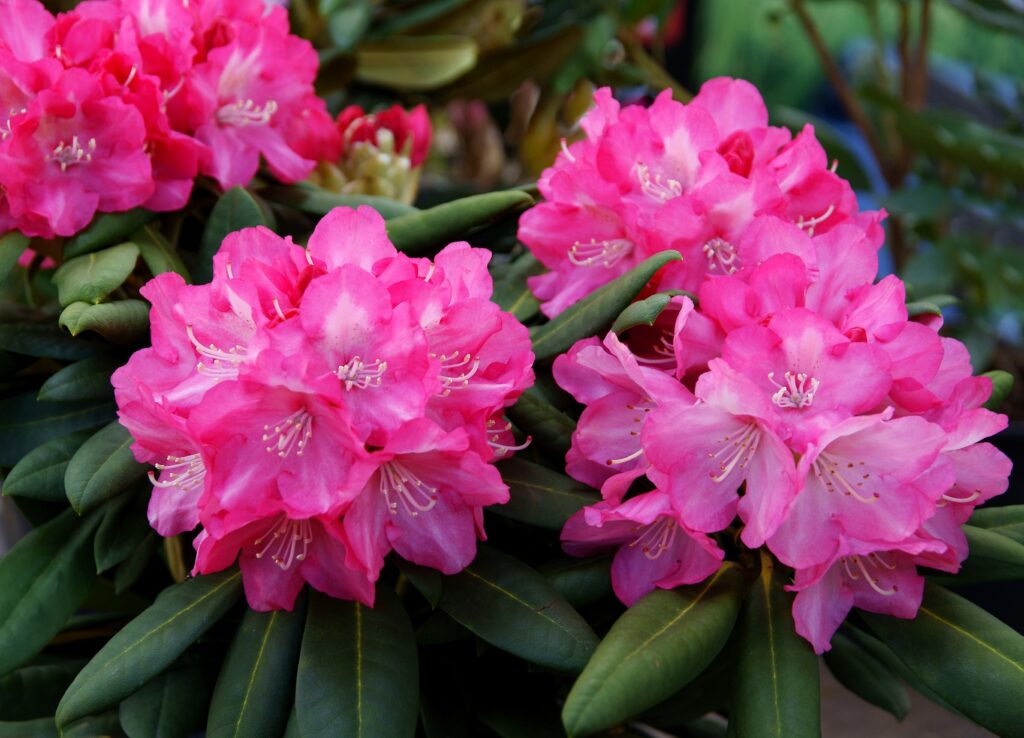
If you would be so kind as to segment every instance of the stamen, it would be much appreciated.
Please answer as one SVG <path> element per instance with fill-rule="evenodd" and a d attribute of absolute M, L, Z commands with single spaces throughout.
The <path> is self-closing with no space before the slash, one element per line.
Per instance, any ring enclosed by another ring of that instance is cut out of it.
<path fill-rule="evenodd" d="M 663 330 L 659 339 L 652 348 L 652 352 L 658 357 L 649 357 L 635 356 L 636 360 L 640 363 L 648 365 L 659 365 L 674 364 L 676 360 L 672 332 Z"/>
<path fill-rule="evenodd" d="M 389 511 L 393 516 L 399 513 L 399 503 L 412 518 L 429 511 L 437 504 L 438 488 L 426 484 L 399 462 L 393 460 L 381 466 L 379 472 L 379 490 L 384 497 Z"/>
<path fill-rule="evenodd" d="M 616 459 L 608 459 L 606 462 L 609 466 L 625 464 L 638 458 L 644 454 L 644 449 L 641 447 L 636 451 L 624 457 Z"/>
<path fill-rule="evenodd" d="M 315 265 L 309 252 L 307 248 L 304 251 L 304 255 L 307 262 L 310 266 L 315 266 Z"/>
<path fill-rule="evenodd" d="M 237 378 L 240 364 L 245 358 L 245 346 L 237 345 L 227 351 L 220 349 L 215 344 L 202 345 L 195 336 L 191 325 L 186 325 L 186 332 L 200 357 L 209 359 L 212 363 L 205 363 L 200 360 L 197 364 L 197 371 L 213 377 L 218 380 L 225 378 Z"/>
<path fill-rule="evenodd" d="M 506 422 L 502 427 L 495 429 L 496 421 L 492 419 L 487 421 L 487 443 L 494 449 L 495 457 L 500 458 L 508 454 L 526 449 L 532 441 L 532 436 L 527 436 L 525 441 L 521 444 L 517 445 L 513 445 L 506 443 L 502 443 L 506 436 L 514 440 L 512 433 L 512 423 Z"/>
<path fill-rule="evenodd" d="M 798 217 L 797 224 L 798 228 L 806 229 L 809 236 L 813 236 L 816 227 L 827 220 L 835 212 L 835 205 L 831 204 L 823 214 L 815 218 L 806 219 L 802 216 Z"/>
<path fill-rule="evenodd" d="M 703 245 L 702 249 L 709 262 L 708 269 L 712 270 L 719 269 L 723 274 L 730 275 L 736 273 L 739 268 L 739 260 L 735 247 L 723 239 L 717 237 L 710 240 Z"/>
<path fill-rule="evenodd" d="M 267 452 L 274 453 L 283 458 L 288 456 L 295 449 L 298 456 L 302 456 L 312 434 L 313 416 L 304 409 L 300 409 L 273 425 L 264 425 L 263 442 L 271 442 L 266 447 Z"/>
<path fill-rule="evenodd" d="M 844 475 L 844 468 L 846 473 L 853 474 L 850 469 L 855 468 L 855 464 L 851 462 L 842 463 L 834 457 L 822 451 L 812 464 L 812 471 L 828 492 L 840 492 L 845 496 L 852 497 L 858 501 L 867 504 L 874 504 L 881 496 L 875 491 L 868 498 L 857 492 L 871 476 L 869 473 L 864 473 L 859 481 L 851 483 Z M 858 462 L 856 466 L 863 466 L 865 462 Z"/>
<path fill-rule="evenodd" d="M 183 75 L 172 89 L 163 92 L 163 99 L 164 103 L 176 96 L 180 91 L 184 84 L 185 78 Z"/>
<path fill-rule="evenodd" d="M 90 162 L 97 145 L 95 138 L 89 138 L 84 148 L 79 141 L 79 136 L 73 135 L 71 144 L 68 144 L 62 139 L 53 150 L 49 159 L 58 163 L 62 172 L 71 166 Z"/>
<path fill-rule="evenodd" d="M 279 298 L 275 297 L 273 300 L 273 304 L 276 312 L 282 321 L 286 320 L 287 318 L 280 305 Z"/>
<path fill-rule="evenodd" d="M 779 389 L 772 396 L 773 403 L 782 408 L 800 409 L 811 406 L 816 392 L 820 385 L 820 381 L 803 373 L 795 373 L 787 370 L 784 375 L 786 382 L 785 386 L 774 380 L 774 372 L 769 372 L 768 377 L 770 382 Z"/>
<path fill-rule="evenodd" d="M 434 273 L 435 269 L 435 265 L 431 262 L 427 274 L 423 278 L 424 282 L 429 283 Z"/>
<path fill-rule="evenodd" d="M 834 174 L 837 172 L 838 164 L 838 159 L 834 159 L 832 163 L 829 168 L 829 171 Z"/>
<path fill-rule="evenodd" d="M 981 496 L 981 490 L 975 490 L 975 491 L 966 496 L 967 497 L 960 498 L 947 494 L 943 494 L 941 499 L 940 506 L 944 503 L 956 503 L 965 504 L 973 502 Z"/>
<path fill-rule="evenodd" d="M 215 115 L 217 121 L 222 124 L 238 127 L 243 127 L 253 125 L 267 125 L 278 108 L 276 100 L 267 100 L 265 104 L 261 106 L 257 104 L 251 99 L 226 104 L 219 108 Z"/>
<path fill-rule="evenodd" d="M 9 108 L 8 114 L 2 125 L 0 125 L 0 140 L 4 140 L 12 134 L 11 120 L 16 116 L 27 112 L 27 108 L 13 108 Z"/>
<path fill-rule="evenodd" d="M 161 472 L 159 480 L 152 471 L 148 472 L 149 478 L 154 487 L 165 488 L 175 487 L 184 492 L 191 492 L 203 486 L 206 474 L 206 470 L 199 454 L 195 453 L 183 457 L 175 456 L 168 456 L 165 464 L 155 464 L 157 470 Z"/>
<path fill-rule="evenodd" d="M 287 570 L 296 561 L 303 561 L 307 557 L 309 545 L 313 539 L 312 527 L 309 520 L 291 520 L 282 512 L 271 524 L 271 528 L 259 538 L 254 541 L 255 546 L 264 546 L 255 555 L 257 559 L 261 559 L 269 553 L 273 561 L 283 570 Z"/>
<path fill-rule="evenodd" d="M 464 354 L 457 350 L 450 354 L 443 354 L 439 356 L 431 353 L 431 357 L 439 359 L 441 371 L 439 377 L 443 387 L 440 396 L 445 397 L 451 394 L 452 390 L 465 388 L 469 384 L 469 380 L 477 373 L 481 362 L 468 353 Z"/>
<path fill-rule="evenodd" d="M 127 87 L 129 86 L 136 76 L 137 72 L 137 67 L 133 64 L 130 70 L 129 74 L 124 83 L 124 86 Z"/>
<path fill-rule="evenodd" d="M 589 267 L 599 265 L 609 269 L 631 253 L 634 247 L 633 242 L 627 239 L 600 240 L 592 239 L 588 242 L 576 241 L 570 248 L 568 252 L 568 259 L 573 265 Z"/>
<path fill-rule="evenodd" d="M 754 422 L 744 426 L 734 439 L 734 434 L 727 435 L 721 439 L 722 447 L 715 453 L 708 452 L 708 457 L 714 459 L 725 456 L 720 462 L 718 472 L 710 471 L 710 477 L 713 482 L 719 483 L 725 480 L 738 465 L 741 470 L 747 466 L 758 448 L 761 437 L 758 427 Z"/>
<path fill-rule="evenodd" d="M 225 266 L 226 273 L 229 279 L 234 279 L 233 269 L 231 264 L 229 261 Z"/>
<path fill-rule="evenodd" d="M 883 596 L 891 596 L 898 590 L 895 586 L 890 589 L 883 589 L 879 584 L 879 580 L 875 577 L 871 575 L 865 567 L 863 558 L 858 556 L 854 556 L 850 558 L 858 568 L 865 580 L 874 591 Z M 855 576 L 851 576 L 852 579 L 857 579 L 860 577 Z M 851 572 L 847 565 L 847 574 Z"/>
<path fill-rule="evenodd" d="M 670 178 L 663 180 L 660 174 L 656 173 L 652 177 L 650 168 L 641 161 L 637 161 L 632 169 L 639 180 L 642 191 L 647 195 L 660 202 L 664 202 L 682 194 L 682 185 L 678 180 Z"/>
<path fill-rule="evenodd" d="M 674 519 L 666 516 L 647 526 L 644 531 L 628 546 L 632 547 L 641 546 L 644 554 L 650 560 L 657 560 L 673 543 L 678 531 L 678 527 Z"/>
<path fill-rule="evenodd" d="M 563 137 L 560 143 L 562 151 L 569 160 L 570 162 L 575 163 L 577 161 L 574 155 L 570 151 L 567 144 L 566 138 Z"/>
<path fill-rule="evenodd" d="M 359 356 L 355 356 L 347 363 L 338 367 L 335 373 L 344 384 L 346 390 L 352 390 L 353 388 L 362 389 L 381 386 L 383 376 L 388 366 L 387 362 L 377 359 L 371 362 L 363 362 Z"/>

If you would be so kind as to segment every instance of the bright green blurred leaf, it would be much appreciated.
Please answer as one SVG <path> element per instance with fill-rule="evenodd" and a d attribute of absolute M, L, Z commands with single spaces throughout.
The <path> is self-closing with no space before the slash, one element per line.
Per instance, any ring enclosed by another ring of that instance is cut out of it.
<path fill-rule="evenodd" d="M 385 40 L 365 42 L 355 49 L 357 64 L 355 75 L 360 82 L 398 90 L 423 91 L 435 89 L 457 78 L 474 67 L 477 61 L 478 48 L 474 40 L 465 36 L 403 37 L 396 36 Z"/>
<path fill-rule="evenodd" d="M 992 381 L 992 393 L 988 400 L 984 405 L 985 408 L 991 410 L 999 410 L 1011 392 L 1014 380 L 1012 375 L 1007 372 L 999 370 L 992 370 L 981 375 L 987 377 Z"/>

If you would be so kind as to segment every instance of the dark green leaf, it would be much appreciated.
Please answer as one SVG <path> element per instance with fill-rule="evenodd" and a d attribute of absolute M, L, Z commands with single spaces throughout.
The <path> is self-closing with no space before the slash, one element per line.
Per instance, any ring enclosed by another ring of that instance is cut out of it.
<path fill-rule="evenodd" d="M 902 721 L 910 711 L 911 705 L 909 694 L 899 679 L 885 664 L 840 631 L 833 635 L 831 643 L 831 650 L 825 653 L 824 659 L 830 671 L 842 685 L 866 701 L 890 713 Z"/>
<path fill-rule="evenodd" d="M 990 397 L 984 405 L 985 408 L 994 411 L 1000 409 L 1012 390 L 1013 382 L 1013 376 L 1007 372 L 999 370 L 992 370 L 981 375 L 987 377 L 992 381 L 992 392 Z"/>
<path fill-rule="evenodd" d="M 540 574 L 517 559 L 484 546 L 479 546 L 476 558 L 463 572 L 445 579 L 439 606 L 458 622 L 491 644 L 531 662 L 562 671 L 577 672 L 583 668 L 597 643 L 597 638 L 588 624 L 555 590 Z"/>
<path fill-rule="evenodd" d="M 429 36 L 407 37 L 395 36 L 385 40 L 366 42 L 356 48 L 357 67 L 356 78 L 362 82 L 392 89 L 420 91 L 435 89 L 457 78 L 476 64 L 478 51 L 477 46 L 472 38 L 461 36 Z"/>
<path fill-rule="evenodd" d="M 147 536 L 150 531 L 146 513 L 149 488 L 148 483 L 140 493 L 120 495 L 104 507 L 103 517 L 94 540 L 94 558 L 97 572 L 101 573 L 121 563 L 131 555 Z"/>
<path fill-rule="evenodd" d="M 992 28 L 1019 36 L 1024 36 L 1024 14 L 1018 6 L 1013 5 L 1005 0 L 997 3 L 987 0 L 947 0 L 948 4 L 957 9 L 973 20 Z"/>
<path fill-rule="evenodd" d="M 362 205 L 367 205 L 378 211 L 384 219 L 388 219 L 418 211 L 415 207 L 391 199 L 378 196 L 338 194 L 302 183 L 286 187 L 270 188 L 263 194 L 274 202 L 292 206 L 302 211 L 318 215 L 325 215 L 336 207 L 356 208 Z"/>
<path fill-rule="evenodd" d="M 571 440 L 577 424 L 553 407 L 547 399 L 534 387 L 522 394 L 514 406 L 507 409 L 506 413 L 509 419 L 518 427 L 532 436 L 533 443 L 548 453 L 552 459 L 563 460 L 571 445 Z"/>
<path fill-rule="evenodd" d="M 513 458 L 498 463 L 498 467 L 503 479 L 510 489 L 510 499 L 508 503 L 490 509 L 497 514 L 551 530 L 561 530 L 567 520 L 584 506 L 598 502 L 601 498 L 587 487 L 564 475 L 523 459 Z"/>
<path fill-rule="evenodd" d="M 53 280 L 58 289 L 61 306 L 66 306 L 75 302 L 98 303 L 121 285 L 133 271 L 139 255 L 139 248 L 135 243 L 127 242 L 65 261 L 53 274 Z"/>
<path fill-rule="evenodd" d="M 48 663 L 31 663 L 14 671 L 0 679 L 0 720 L 9 721 L 20 721 L 48 717 L 52 718 L 58 703 L 66 688 L 84 665 L 85 661 L 73 660 Z"/>
<path fill-rule="evenodd" d="M 582 607 L 606 596 L 612 593 L 610 570 L 612 555 L 603 555 L 587 558 L 559 558 L 551 560 L 540 567 L 539 571 L 562 597 L 574 607 Z"/>
<path fill-rule="evenodd" d="M 32 531 L 0 560 L 0 674 L 4 674 L 21 665 L 38 653 L 61 628 L 87 595 L 92 584 L 93 568 L 89 554 L 92 535 L 99 521 L 98 515 L 81 520 L 69 509 L 53 520 Z"/>
<path fill-rule="evenodd" d="M 969 521 L 972 526 L 995 532 L 1003 536 L 1010 538 L 1019 543 L 1024 544 L 1024 505 L 1010 505 L 997 507 L 982 507 L 975 510 Z"/>
<path fill-rule="evenodd" d="M 747 595 L 739 622 L 738 660 L 733 707 L 730 716 L 736 736 L 740 738 L 817 738 L 821 736 L 820 717 L 818 660 L 808 642 L 797 634 L 791 613 L 792 597 L 788 596 L 769 556 L 762 555 L 762 570 L 759 578 Z"/>
<path fill-rule="evenodd" d="M 93 331 L 114 343 L 130 343 L 143 340 L 149 333 L 149 304 L 142 300 L 126 299 L 92 305 L 85 302 L 74 302 L 64 309 L 59 319 L 59 325 L 69 331 L 73 337 L 88 331 Z"/>
<path fill-rule="evenodd" d="M 439 571 L 412 563 L 400 557 L 395 557 L 394 561 L 401 573 L 405 576 L 430 604 L 432 608 L 436 608 L 442 594 L 442 576 Z"/>
<path fill-rule="evenodd" d="M 520 321 L 527 321 L 539 312 L 539 303 L 526 282 L 528 277 L 540 274 L 544 271 L 544 267 L 531 253 L 527 253 L 511 263 L 507 273 L 495 282 L 493 299 L 500 307 L 513 315 Z"/>
<path fill-rule="evenodd" d="M 95 343 L 71 338 L 55 324 L 46 324 L 0 324 L 0 349 L 29 356 L 50 358 L 66 361 L 75 361 L 91 356 L 101 347 Z"/>
<path fill-rule="evenodd" d="M 24 455 L 52 438 L 107 423 L 113 415 L 113 404 L 105 401 L 91 401 L 60 403 L 37 402 L 34 391 L 0 401 L 0 466 L 14 466 Z"/>
<path fill-rule="evenodd" d="M 736 567 L 726 564 L 704 584 L 673 590 L 655 590 L 635 604 L 612 626 L 570 692 L 562 713 L 563 721 L 570 736 L 583 736 L 610 727 L 658 703 L 684 686 L 700 673 L 722 649 L 736 621 L 743 593 L 743 578 Z"/>
<path fill-rule="evenodd" d="M 91 429 L 73 433 L 53 439 L 34 449 L 20 460 L 9 473 L 3 484 L 3 494 L 53 502 L 64 502 L 66 498 L 64 483 L 64 474 L 71 457 L 92 434 Z"/>
<path fill-rule="evenodd" d="M 539 360 L 553 357 L 568 350 L 579 339 L 595 335 L 602 335 L 615 319 L 635 298 L 658 270 L 670 262 L 681 260 L 680 253 L 667 251 L 652 256 L 615 280 L 603 286 L 567 309 L 550 322 L 531 331 L 535 356 Z"/>
<path fill-rule="evenodd" d="M 58 738 L 58 732 L 53 717 L 44 717 L 39 719 L 15 722 L 0 722 L 0 738 Z"/>
<path fill-rule="evenodd" d="M 969 555 L 956 575 L 948 576 L 937 576 L 932 578 L 948 586 L 982 582 L 1016 581 L 1024 579 L 1024 544 L 996 530 L 991 530 L 964 524 L 963 530 L 966 535 L 969 547 Z"/>
<path fill-rule="evenodd" d="M 931 302 L 922 300 L 907 303 L 906 308 L 909 318 L 914 318 L 923 315 L 932 315 L 942 317 L 941 307 Z"/>
<path fill-rule="evenodd" d="M 239 185 L 230 189 L 220 198 L 212 209 L 208 223 L 203 233 L 196 270 L 196 282 L 207 283 L 212 279 L 213 258 L 220 248 L 224 239 L 228 234 L 248 227 L 269 225 L 265 215 L 259 204 L 247 190 Z"/>
<path fill-rule="evenodd" d="M 666 293 L 657 293 L 645 299 L 632 303 L 621 312 L 612 325 L 610 330 L 615 333 L 620 333 L 640 325 L 652 325 L 668 305 L 673 295 Z"/>
<path fill-rule="evenodd" d="M 83 359 L 61 369 L 51 376 L 41 387 L 37 396 L 39 400 L 48 402 L 111 399 L 113 395 L 113 389 L 111 383 L 111 375 L 121 362 L 115 358 L 104 356 L 94 356 Z"/>
<path fill-rule="evenodd" d="M 97 216 L 89 226 L 65 243 L 63 253 L 64 259 L 70 259 L 123 241 L 136 231 L 156 217 L 156 213 L 139 208 L 122 213 L 110 213 Z"/>
<path fill-rule="evenodd" d="M 161 539 L 151 530 L 122 563 L 117 565 L 114 575 L 114 592 L 119 595 L 125 593 L 141 577 L 160 544 Z"/>
<path fill-rule="evenodd" d="M 356 738 L 411 738 L 415 735 L 418 707 L 418 657 L 411 624 L 399 600 L 387 586 L 378 586 L 374 608 L 355 602 L 337 600 L 316 592 L 311 592 L 308 617 L 303 637 L 296 684 L 296 713 L 299 732 L 303 738 L 326 738 L 336 736 Z"/>
<path fill-rule="evenodd" d="M 209 702 L 212 677 L 209 667 L 191 666 L 166 671 L 157 675 L 140 689 L 121 703 L 119 713 L 120 723 L 129 738 L 187 738 L 195 734 L 202 728 Z"/>
<path fill-rule="evenodd" d="M 247 611 L 232 642 L 215 687 L 207 724 L 207 738 L 276 738 L 283 734 L 292 707 L 296 667 L 298 662 L 306 612 L 304 596 L 292 612 L 278 610 L 269 612 Z"/>
<path fill-rule="evenodd" d="M 152 605 L 116 634 L 85 667 L 65 694 L 57 711 L 57 723 L 63 726 L 85 716 L 96 713 L 120 702 L 162 671 L 224 615 L 237 599 L 241 591 L 241 573 L 234 571 L 189 579 L 163 590 Z"/>
<path fill-rule="evenodd" d="M 29 245 L 30 239 L 17 231 L 12 231 L 0 237 L 0 283 L 4 280 L 17 263 L 22 254 Z"/>
<path fill-rule="evenodd" d="M 1020 736 L 1024 734 L 1024 637 L 983 610 L 964 599 L 935 585 L 928 584 L 918 616 L 913 621 L 862 613 L 869 626 L 925 685 L 950 703 L 970 719 L 1002 736 Z"/>
<path fill-rule="evenodd" d="M 137 245 L 143 259 L 153 276 L 168 272 L 174 272 L 180 275 L 187 282 L 191 279 L 188 271 L 174 247 L 167 240 L 154 225 L 150 224 L 145 226 L 133 235 L 133 240 Z"/>
<path fill-rule="evenodd" d="M 64 481 L 68 499 L 76 511 L 83 513 L 123 493 L 146 476 L 147 467 L 137 462 L 130 448 L 134 440 L 126 429 L 117 421 L 113 421 L 84 443 L 71 459 L 66 470 Z"/>
<path fill-rule="evenodd" d="M 397 217 L 387 222 L 388 235 L 398 250 L 414 256 L 423 255 L 452 241 L 463 238 L 475 228 L 488 224 L 509 213 L 526 208 L 533 204 L 533 198 L 521 190 L 508 190 L 471 196 L 412 213 Z"/>

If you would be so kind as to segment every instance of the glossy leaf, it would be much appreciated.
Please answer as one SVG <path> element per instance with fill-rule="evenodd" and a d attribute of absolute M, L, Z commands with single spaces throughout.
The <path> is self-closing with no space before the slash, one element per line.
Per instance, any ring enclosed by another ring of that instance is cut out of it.
<path fill-rule="evenodd" d="M 457 78 L 477 64 L 478 48 L 472 38 L 461 36 L 408 37 L 396 36 L 385 40 L 362 43 L 356 49 L 356 79 L 362 82 L 398 90 L 422 91 L 435 89 Z"/>
<path fill-rule="evenodd" d="M 561 530 L 567 520 L 584 506 L 598 502 L 601 498 L 589 488 L 564 475 L 520 458 L 513 458 L 497 464 L 503 480 L 510 488 L 510 499 L 508 503 L 490 508 L 494 513 L 550 530 Z"/>
<path fill-rule="evenodd" d="M 8 721 L 22 721 L 52 716 L 64 691 L 84 665 L 86 661 L 76 660 L 31 663 L 12 672 L 0 679 L 0 719 Z"/>
<path fill-rule="evenodd" d="M 901 721 L 908 715 L 911 708 L 910 697 L 902 682 L 885 664 L 840 631 L 833 636 L 830 650 L 825 653 L 824 660 L 830 671 L 842 685 L 866 701 L 888 712 Z"/>
<path fill-rule="evenodd" d="M 151 272 L 154 276 L 168 272 L 178 273 L 187 282 L 191 279 L 188 270 L 175 249 L 158 229 L 153 224 L 148 224 L 133 235 L 133 241 L 138 247 L 142 258 Z"/>
<path fill-rule="evenodd" d="M 975 510 L 969 521 L 971 526 L 991 531 L 1013 540 L 1024 545 L 1024 505 L 1009 505 L 996 507 L 982 507 Z"/>
<path fill-rule="evenodd" d="M 122 701 L 167 667 L 216 622 L 235 603 L 241 592 L 241 574 L 237 571 L 189 579 L 163 590 L 153 604 L 110 639 L 76 678 L 65 694 L 57 711 L 57 725 L 66 725 L 82 717 L 99 712 Z"/>
<path fill-rule="evenodd" d="M 66 361 L 76 361 L 94 355 L 101 346 L 96 343 L 71 338 L 55 324 L 19 324 L 0 324 L 0 349 L 21 355 L 50 358 Z"/>
<path fill-rule="evenodd" d="M 316 592 L 311 592 L 308 618 L 303 636 L 296 683 L 296 714 L 298 731 L 302 738 L 325 738 L 344 735 L 353 738 L 374 738 L 378 736 L 412 738 L 416 730 L 418 703 L 418 657 L 411 624 L 399 600 L 387 586 L 378 586 L 374 608 L 369 608 L 360 603 L 336 600 Z"/>
<path fill-rule="evenodd" d="M 818 660 L 809 644 L 797 634 L 791 613 L 793 598 L 783 591 L 783 583 L 769 556 L 763 555 L 761 574 L 748 592 L 739 621 L 738 660 L 732 710 L 730 716 L 736 736 L 740 738 L 819 738 L 821 734 L 820 717 Z"/>
<path fill-rule="evenodd" d="M 536 388 L 532 388 L 521 395 L 514 406 L 506 410 L 506 415 L 517 427 L 530 434 L 533 444 L 547 452 L 551 459 L 562 461 L 571 446 L 572 435 L 576 428 L 575 422 L 553 407 L 550 403 Z"/>
<path fill-rule="evenodd" d="M 0 721 L 0 738 L 57 738 L 59 737 L 53 717 L 45 717 L 37 719 L 22 721 Z"/>
<path fill-rule="evenodd" d="M 583 558 L 566 557 L 553 559 L 539 567 L 539 571 L 558 593 L 574 607 L 581 607 L 612 594 L 610 568 L 613 556 L 608 555 Z"/>
<path fill-rule="evenodd" d="M 413 256 L 420 256 L 456 240 L 464 238 L 474 229 L 492 222 L 508 213 L 524 209 L 533 204 L 533 198 L 527 193 L 520 190 L 508 190 L 474 195 L 394 218 L 387 222 L 387 233 L 397 249 Z"/>
<path fill-rule="evenodd" d="M 3 281 L 18 262 L 21 256 L 30 243 L 30 239 L 17 231 L 12 231 L 0 236 L 0 281 Z"/>
<path fill-rule="evenodd" d="M 14 546 L 0 561 L 0 674 L 6 673 L 26 662 L 42 649 L 61 628 L 87 595 L 92 583 L 91 537 L 99 520 L 97 515 L 81 520 L 69 509 L 50 522 L 33 530 Z"/>
<path fill-rule="evenodd" d="M 568 695 L 562 715 L 569 736 L 583 736 L 608 728 L 653 706 L 683 687 L 701 672 L 721 650 L 733 627 L 740 609 L 743 587 L 742 576 L 734 566 L 727 564 L 703 584 L 672 590 L 655 590 L 635 604 L 612 626 Z"/>
<path fill-rule="evenodd" d="M 142 575 L 158 548 L 162 539 L 153 531 L 149 531 L 139 544 L 134 548 L 125 560 L 118 564 L 114 572 L 114 592 L 119 595 L 127 592 Z"/>
<path fill-rule="evenodd" d="M 83 302 L 74 302 L 64 309 L 59 319 L 59 325 L 68 330 L 72 336 L 77 336 L 87 331 L 92 331 L 115 343 L 130 343 L 143 340 L 149 334 L 149 304 L 142 300 L 126 299 L 106 303 L 94 304 Z"/>
<path fill-rule="evenodd" d="M 121 563 L 131 555 L 147 536 L 151 530 L 147 517 L 147 509 L 149 486 L 146 482 L 141 492 L 124 494 L 113 500 L 102 511 L 102 520 L 95 536 L 93 549 L 96 571 L 102 573 Z"/>
<path fill-rule="evenodd" d="M 672 295 L 667 293 L 657 293 L 645 299 L 632 303 L 623 310 L 615 320 L 611 327 L 611 331 L 618 334 L 637 326 L 642 325 L 652 326 L 657 319 L 670 302 Z"/>
<path fill-rule="evenodd" d="M 46 402 L 112 399 L 113 393 L 111 382 L 111 374 L 121 363 L 118 359 L 100 355 L 86 358 L 64 367 L 49 377 L 39 390 L 37 398 Z"/>
<path fill-rule="evenodd" d="M 14 466 L 24 455 L 52 438 L 107 423 L 113 415 L 113 404 L 106 401 L 90 401 L 59 403 L 44 403 L 36 400 L 35 392 L 10 397 L 0 402 L 0 466 Z"/>
<path fill-rule="evenodd" d="M 991 410 L 999 410 L 1006 400 L 1012 390 L 1013 382 L 1013 376 L 1007 372 L 999 370 L 995 370 L 984 373 L 982 376 L 988 377 L 992 383 L 992 393 L 988 400 L 984 405 L 985 408 Z"/>
<path fill-rule="evenodd" d="M 960 571 L 956 575 L 940 578 L 948 586 L 980 582 L 1018 581 L 1024 578 L 1024 544 L 996 530 L 976 527 L 972 525 L 964 525 L 963 530 L 967 538 L 969 549 L 968 557 L 962 564 Z"/>
<path fill-rule="evenodd" d="M 202 728 L 209 703 L 212 678 L 208 666 L 190 666 L 183 668 L 171 669 L 157 675 L 140 689 L 121 703 L 119 711 L 120 724 L 129 738 L 187 738 L 194 735 Z"/>
<path fill-rule="evenodd" d="M 82 445 L 71 459 L 66 470 L 64 480 L 67 497 L 76 511 L 83 513 L 123 493 L 146 476 L 147 467 L 137 462 L 130 448 L 134 440 L 127 430 L 119 422 L 114 421 L 103 428 Z"/>
<path fill-rule="evenodd" d="M 428 602 L 432 608 L 436 608 L 442 594 L 442 574 L 435 569 L 415 564 L 395 555 L 393 561 L 399 570 L 413 585 Z"/>
<path fill-rule="evenodd" d="M 212 270 L 213 258 L 219 249 L 225 237 L 229 234 L 247 227 L 268 225 L 266 217 L 259 204 L 247 190 L 239 185 L 230 189 L 217 201 L 212 210 L 200 244 L 199 257 L 195 275 L 197 283 L 208 283 L 212 278 Z"/>
<path fill-rule="evenodd" d="M 121 213 L 109 213 L 98 215 L 88 227 L 65 242 L 63 253 L 64 259 L 70 259 L 123 241 L 136 231 L 156 217 L 156 213 L 139 208 Z"/>
<path fill-rule="evenodd" d="M 635 298 L 660 268 L 671 262 L 680 260 L 681 256 L 677 252 L 667 251 L 652 256 L 612 282 L 603 286 L 580 301 L 571 306 L 550 322 L 531 331 L 535 355 L 538 360 L 550 358 L 566 351 L 579 339 L 594 335 L 602 335 L 618 316 Z"/>
<path fill-rule="evenodd" d="M 590 626 L 555 590 L 537 571 L 508 555 L 480 545 L 474 562 L 461 573 L 445 578 L 439 606 L 455 620 L 489 643 L 533 663 L 558 670 L 576 673 L 583 668 L 597 644 L 597 638 Z"/>
<path fill-rule="evenodd" d="M 85 430 L 54 438 L 33 450 L 21 459 L 9 473 L 3 484 L 3 494 L 53 502 L 64 502 L 66 498 L 64 483 L 64 474 L 71 457 L 92 434 L 92 430 Z"/>
<path fill-rule="evenodd" d="M 528 253 L 512 262 L 506 274 L 502 278 L 495 281 L 493 299 L 500 307 L 513 315 L 520 321 L 525 321 L 535 316 L 539 311 L 539 302 L 534 296 L 527 283 L 528 277 L 543 273 L 544 267 L 532 254 Z"/>
<path fill-rule="evenodd" d="M 206 734 L 208 738 L 276 738 L 283 734 L 292 707 L 295 677 L 306 614 L 305 598 L 301 598 L 294 611 L 259 612 L 247 610 L 233 640 L 217 679 L 210 708 Z"/>
<path fill-rule="evenodd" d="M 61 305 L 66 306 L 76 302 L 97 303 L 123 284 L 126 279 L 134 270 L 139 254 L 139 247 L 130 241 L 118 245 L 71 259 L 63 263 L 53 274 L 53 281 L 57 286 Z"/>
<path fill-rule="evenodd" d="M 362 205 L 367 205 L 378 211 L 384 219 L 389 219 L 411 213 L 417 212 L 417 208 L 392 199 L 378 196 L 338 194 L 303 183 L 287 187 L 271 188 L 264 195 L 272 201 L 292 206 L 302 211 L 317 215 L 325 215 L 336 207 L 356 208 Z"/>
<path fill-rule="evenodd" d="M 865 613 L 861 614 L 871 629 L 922 682 L 973 721 L 1002 736 L 1019 736 L 1024 734 L 1024 636 L 963 598 L 929 583 L 917 618 L 911 621 Z"/>

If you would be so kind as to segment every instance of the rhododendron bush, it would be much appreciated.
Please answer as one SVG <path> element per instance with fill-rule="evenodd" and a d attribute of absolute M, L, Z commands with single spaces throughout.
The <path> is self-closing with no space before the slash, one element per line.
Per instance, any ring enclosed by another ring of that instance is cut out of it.
<path fill-rule="evenodd" d="M 585 64 L 577 34 L 552 30 L 511 2 L 502 21 L 482 2 L 405 17 L 383 4 L 290 8 L 254 0 L 89 0 L 56 14 L 34 0 L 0 0 L 0 366 L 0 464 L 5 498 L 32 527 L 0 560 L 0 735 L 255 736 L 820 735 L 819 660 L 856 696 L 904 718 L 911 689 L 1002 736 L 1024 735 L 1024 638 L 948 586 L 1019 579 L 1024 569 L 1021 507 L 980 507 L 1007 491 L 1012 463 L 989 439 L 1005 428 L 1006 372 L 975 373 L 966 344 L 944 334 L 942 310 L 879 265 L 888 214 L 864 208 L 809 124 L 795 131 L 772 124 L 758 89 L 741 79 L 711 78 L 694 95 L 559 82 Z M 563 136 L 551 120 L 527 121 L 517 188 L 482 185 L 489 164 L 476 154 L 496 95 L 528 99 L 532 59 L 546 88 L 532 100 L 542 119 L 556 89 L 579 119 Z M 630 34 L 622 35 L 635 74 L 656 64 Z M 545 150 L 541 130 L 552 144 L 535 186 L 526 172 Z"/>

